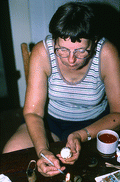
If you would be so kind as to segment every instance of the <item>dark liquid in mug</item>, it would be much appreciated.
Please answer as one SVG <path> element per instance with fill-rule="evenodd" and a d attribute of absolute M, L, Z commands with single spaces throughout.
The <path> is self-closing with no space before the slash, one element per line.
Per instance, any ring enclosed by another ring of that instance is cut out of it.
<path fill-rule="evenodd" d="M 117 141 L 117 137 L 111 134 L 105 133 L 103 134 L 102 134 L 98 137 L 100 141 L 104 142 L 105 143 L 112 143 L 116 141 Z"/>

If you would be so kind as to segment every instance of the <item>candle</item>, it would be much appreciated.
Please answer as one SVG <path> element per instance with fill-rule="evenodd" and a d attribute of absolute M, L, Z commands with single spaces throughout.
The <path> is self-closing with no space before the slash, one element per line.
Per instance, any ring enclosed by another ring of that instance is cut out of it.
<path fill-rule="evenodd" d="M 70 179 L 70 173 L 67 173 L 66 176 L 65 180 L 62 181 L 64 182 L 72 182 Z"/>
<path fill-rule="evenodd" d="M 70 182 L 70 173 L 67 173 L 66 176 L 66 182 Z"/>
<path fill-rule="evenodd" d="M 78 175 L 73 177 L 75 178 L 72 180 L 70 178 L 70 173 L 67 173 L 65 178 L 66 179 L 61 182 L 82 182 L 82 178 Z"/>

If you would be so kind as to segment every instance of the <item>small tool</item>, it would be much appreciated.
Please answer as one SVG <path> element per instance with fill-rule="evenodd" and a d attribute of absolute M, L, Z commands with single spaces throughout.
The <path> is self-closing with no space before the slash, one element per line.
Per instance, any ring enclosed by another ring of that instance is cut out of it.
<path fill-rule="evenodd" d="M 40 155 L 45 159 L 53 166 L 55 165 L 42 153 Z M 57 169 L 60 173 L 64 174 L 64 172 L 59 169 Z"/>
<path fill-rule="evenodd" d="M 107 168 L 108 167 L 112 167 L 118 169 L 120 169 L 120 166 L 119 165 L 115 165 L 105 162 Z"/>

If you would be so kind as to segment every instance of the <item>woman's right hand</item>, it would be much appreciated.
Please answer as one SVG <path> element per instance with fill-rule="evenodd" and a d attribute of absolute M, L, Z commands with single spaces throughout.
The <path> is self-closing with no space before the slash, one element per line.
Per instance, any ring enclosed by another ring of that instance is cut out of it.
<path fill-rule="evenodd" d="M 38 158 L 37 164 L 38 170 L 43 176 L 48 177 L 54 176 L 60 173 L 57 169 L 59 169 L 63 171 L 64 169 L 65 171 L 65 167 L 64 166 L 62 167 L 61 168 L 59 160 L 55 157 L 53 153 L 46 149 L 45 150 L 44 149 L 42 153 L 46 156 L 44 157 L 46 157 L 55 165 L 53 166 L 45 159 L 44 159 L 41 155 L 39 160 Z"/>

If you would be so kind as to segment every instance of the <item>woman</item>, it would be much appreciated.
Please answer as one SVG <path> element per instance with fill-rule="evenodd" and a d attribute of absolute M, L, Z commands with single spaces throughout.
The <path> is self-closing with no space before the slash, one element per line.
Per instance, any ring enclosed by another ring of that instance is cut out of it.
<path fill-rule="evenodd" d="M 49 143 L 46 134 L 44 119 L 45 114 L 45 106 L 47 98 L 47 93 L 49 98 L 47 120 L 54 141 L 67 140 L 66 145 L 72 149 L 73 156 L 65 161 L 59 154 L 57 155 L 62 162 L 68 164 L 73 164 L 78 159 L 81 148 L 81 143 L 96 137 L 97 133 L 101 130 L 108 129 L 118 130 L 120 125 L 120 64 L 117 49 L 107 40 L 99 36 L 99 32 L 96 27 L 95 18 L 92 9 L 87 5 L 77 2 L 71 2 L 59 7 L 50 22 L 49 28 L 51 35 L 47 36 L 45 40 L 38 43 L 33 49 L 30 60 L 30 67 L 29 76 L 24 109 L 24 116 L 26 123 L 22 125 L 4 148 L 4 152 L 7 152 L 24 148 L 35 146 L 36 151 L 39 158 L 37 163 L 39 172 L 45 176 L 53 176 L 59 173 L 58 168 L 64 171 L 65 167 L 60 167 L 59 161 L 49 150 Z M 55 167 L 47 165 L 49 163 L 42 157 L 40 157 L 41 152 L 53 162 Z"/>

